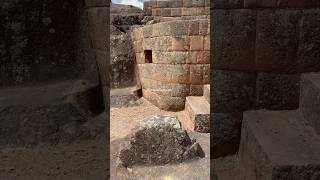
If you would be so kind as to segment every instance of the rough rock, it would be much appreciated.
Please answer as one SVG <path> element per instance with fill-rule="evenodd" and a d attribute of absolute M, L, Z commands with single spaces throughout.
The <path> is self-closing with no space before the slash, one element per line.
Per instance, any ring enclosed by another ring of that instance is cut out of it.
<path fill-rule="evenodd" d="M 147 118 L 139 122 L 124 142 L 120 150 L 119 158 L 121 165 L 125 167 L 129 167 L 135 165 L 152 164 L 157 165 L 161 165 L 171 163 L 175 163 L 180 162 L 198 157 L 203 157 L 205 156 L 203 151 L 199 144 L 195 140 L 191 140 L 186 130 L 182 129 L 181 125 L 177 117 L 173 116 L 161 116 L 157 115 L 152 117 Z"/>

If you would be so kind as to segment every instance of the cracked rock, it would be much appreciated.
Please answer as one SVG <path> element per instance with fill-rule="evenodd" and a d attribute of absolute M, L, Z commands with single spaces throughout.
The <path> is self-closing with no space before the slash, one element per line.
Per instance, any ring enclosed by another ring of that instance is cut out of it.
<path fill-rule="evenodd" d="M 132 133 L 128 136 L 126 141 L 122 143 L 120 150 L 119 158 L 122 166 L 127 167 L 135 165 L 161 165 L 171 163 L 177 163 L 198 157 L 204 157 L 205 155 L 200 145 L 195 140 L 191 140 L 186 130 L 182 129 L 180 121 L 174 116 L 158 116 L 153 116 L 140 121 L 132 131 Z"/>

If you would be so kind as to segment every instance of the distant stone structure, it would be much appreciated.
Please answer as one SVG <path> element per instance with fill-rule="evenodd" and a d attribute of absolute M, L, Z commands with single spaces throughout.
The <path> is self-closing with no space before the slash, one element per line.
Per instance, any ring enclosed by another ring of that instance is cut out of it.
<path fill-rule="evenodd" d="M 153 17 L 152 23 L 147 23 L 147 25 L 133 29 L 132 35 L 138 66 L 140 82 L 143 90 L 143 96 L 161 109 L 177 111 L 184 109 L 187 96 L 199 96 L 203 95 L 203 84 L 209 84 L 210 54 L 210 24 L 209 19 L 210 1 L 181 1 L 146 1 L 144 5 L 145 14 Z"/>

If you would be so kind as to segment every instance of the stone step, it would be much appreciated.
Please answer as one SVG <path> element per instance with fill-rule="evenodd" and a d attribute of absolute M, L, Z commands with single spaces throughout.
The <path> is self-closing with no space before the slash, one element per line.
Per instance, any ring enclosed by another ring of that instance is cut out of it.
<path fill-rule="evenodd" d="M 190 96 L 186 97 L 186 103 L 185 108 L 188 117 L 192 123 L 195 131 L 205 133 L 209 133 L 210 131 L 210 105 L 203 96 Z"/>
<path fill-rule="evenodd" d="M 241 169 L 241 173 L 246 179 L 255 180 L 268 180 L 297 179 L 309 180 L 314 179 L 320 179 L 320 136 L 315 133 L 314 129 L 306 124 L 300 112 L 296 111 L 272 111 L 260 110 L 258 111 L 249 111 L 244 113 L 239 154 L 239 161 Z"/>
<path fill-rule="evenodd" d="M 134 86 L 131 87 L 114 89 L 111 89 L 110 94 L 110 107 L 113 108 L 126 107 L 134 105 L 137 100 L 142 96 L 141 88 Z"/>
<path fill-rule="evenodd" d="M 318 134 L 320 134 L 320 73 L 312 73 L 308 74 L 303 74 L 301 77 L 301 82 L 300 103 L 300 109 L 304 117 L 311 126 L 315 129 Z"/>
<path fill-rule="evenodd" d="M 206 84 L 205 86 L 204 84 L 204 91 L 203 95 L 208 102 L 210 103 L 210 84 Z"/>

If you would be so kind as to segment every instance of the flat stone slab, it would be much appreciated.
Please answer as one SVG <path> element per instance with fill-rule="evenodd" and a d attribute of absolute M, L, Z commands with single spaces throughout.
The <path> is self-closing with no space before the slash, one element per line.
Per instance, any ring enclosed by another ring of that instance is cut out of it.
<path fill-rule="evenodd" d="M 189 117 L 193 125 L 195 131 L 200 132 L 206 133 L 210 132 L 210 105 L 206 99 L 202 96 L 190 96 L 186 97 L 186 110 Z"/>
<path fill-rule="evenodd" d="M 252 111 L 244 113 L 240 150 L 239 154 L 241 166 L 246 168 L 241 170 L 246 176 L 247 178 L 260 179 L 273 179 L 320 179 L 320 136 L 315 133 L 311 126 L 307 126 L 304 122 L 305 121 L 300 113 L 295 111 L 271 111 L 261 110 L 259 111 Z"/>
<path fill-rule="evenodd" d="M 123 142 L 119 152 L 119 156 L 120 164 L 125 167 L 130 167 L 134 165 L 162 165 L 172 163 L 176 163 L 191 159 L 198 157 L 204 157 L 205 155 L 202 149 L 199 144 L 195 140 L 191 140 L 186 130 L 182 129 L 181 124 L 178 119 L 174 116 L 169 116 L 157 115 L 145 119 L 139 122 L 128 137 L 128 140 Z"/>

